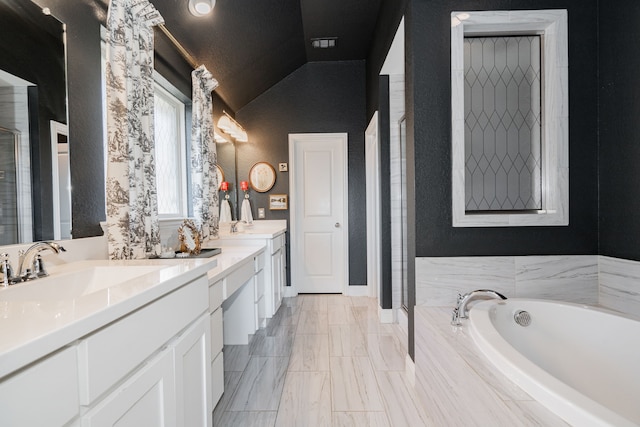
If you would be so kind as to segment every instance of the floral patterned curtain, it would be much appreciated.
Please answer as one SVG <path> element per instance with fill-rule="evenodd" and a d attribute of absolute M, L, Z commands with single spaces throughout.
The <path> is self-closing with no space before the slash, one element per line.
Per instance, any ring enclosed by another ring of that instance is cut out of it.
<path fill-rule="evenodd" d="M 211 93 L 219 84 L 203 64 L 192 72 L 192 120 L 191 159 L 192 193 L 194 215 L 199 226 L 204 239 L 218 236 L 219 218 L 218 211 L 219 207 L 217 174 L 215 170 L 217 159 L 217 155 L 214 137 L 213 115 Z"/>
<path fill-rule="evenodd" d="M 162 16 L 148 0 L 110 0 L 107 22 L 107 67 L 106 71 L 107 103 L 108 162 L 107 173 L 107 214 L 109 253 L 111 259 L 129 259 L 144 258 L 147 253 L 160 253 L 160 246 L 154 154 L 154 144 L 153 51 L 154 45 L 153 26 L 164 23 Z"/>

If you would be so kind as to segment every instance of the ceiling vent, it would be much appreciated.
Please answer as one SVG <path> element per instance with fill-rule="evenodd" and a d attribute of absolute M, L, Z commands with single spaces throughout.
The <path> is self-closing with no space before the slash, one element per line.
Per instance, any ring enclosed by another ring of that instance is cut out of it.
<path fill-rule="evenodd" d="M 336 47 L 338 37 L 324 37 L 322 38 L 312 38 L 311 40 L 313 48 L 318 48 L 323 49 L 328 48 L 332 48 Z"/>

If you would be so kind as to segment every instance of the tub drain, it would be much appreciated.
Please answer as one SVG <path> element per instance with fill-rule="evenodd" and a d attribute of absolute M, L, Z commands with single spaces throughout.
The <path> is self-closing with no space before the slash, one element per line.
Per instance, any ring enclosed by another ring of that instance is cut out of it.
<path fill-rule="evenodd" d="M 532 319 L 531 318 L 530 314 L 526 311 L 522 310 L 519 310 L 515 312 L 514 317 L 515 322 L 519 325 L 525 327 L 530 325 Z"/>

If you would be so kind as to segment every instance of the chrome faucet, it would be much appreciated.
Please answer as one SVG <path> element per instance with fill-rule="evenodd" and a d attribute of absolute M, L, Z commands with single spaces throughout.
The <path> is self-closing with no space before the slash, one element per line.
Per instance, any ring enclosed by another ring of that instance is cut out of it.
<path fill-rule="evenodd" d="M 467 305 L 472 301 L 478 299 L 499 299 L 503 300 L 507 299 L 504 295 L 492 290 L 475 290 L 462 295 L 458 294 L 457 303 L 453 310 L 451 324 L 458 327 L 461 323 L 460 319 L 464 319 L 468 318 L 468 312 Z"/>
<path fill-rule="evenodd" d="M 48 274 L 46 270 L 42 259 L 40 253 L 45 250 L 49 250 L 57 254 L 67 251 L 62 246 L 54 242 L 37 242 L 31 246 L 25 251 L 20 251 L 20 255 L 18 267 L 18 274 L 17 279 L 25 281 L 47 276 Z"/>
<path fill-rule="evenodd" d="M 9 255 L 6 253 L 2 253 L 0 256 L 0 276 L 1 274 L 0 283 L 0 287 L 6 287 L 14 283 L 14 278 L 13 269 L 9 261 Z"/>
<path fill-rule="evenodd" d="M 230 233 L 236 233 L 238 232 L 237 227 L 238 221 L 234 222 L 233 221 L 230 225 Z"/>

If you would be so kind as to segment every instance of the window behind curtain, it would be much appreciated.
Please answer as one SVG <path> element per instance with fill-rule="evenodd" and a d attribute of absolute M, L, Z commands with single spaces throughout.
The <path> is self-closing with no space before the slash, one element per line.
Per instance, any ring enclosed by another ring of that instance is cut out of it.
<path fill-rule="evenodd" d="M 185 120 L 185 107 L 183 103 L 157 84 L 154 96 L 155 106 L 154 121 L 155 131 L 156 168 L 157 184 L 158 208 L 160 217 L 187 217 L 186 186 Z"/>

